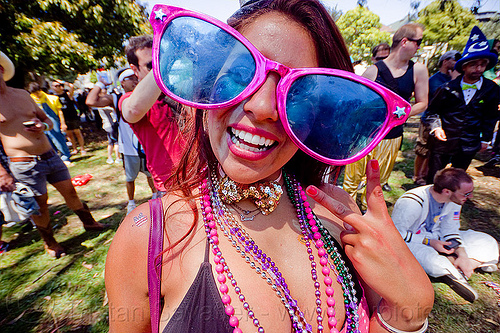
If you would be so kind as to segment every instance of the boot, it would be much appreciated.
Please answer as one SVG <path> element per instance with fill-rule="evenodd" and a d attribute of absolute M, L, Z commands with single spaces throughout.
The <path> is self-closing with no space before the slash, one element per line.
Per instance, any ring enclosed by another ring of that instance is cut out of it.
<path fill-rule="evenodd" d="M 45 227 L 37 226 L 37 229 L 41 236 L 44 242 L 44 246 L 47 253 L 52 257 L 59 258 L 66 255 L 66 253 L 64 249 L 55 239 L 53 235 L 53 231 L 49 223 L 49 226 L 44 228 Z"/>
<path fill-rule="evenodd" d="M 86 203 L 83 203 L 83 208 L 74 211 L 83 223 L 83 225 L 86 231 L 100 231 L 104 230 L 104 225 L 96 221 L 95 220 L 91 214 L 89 208 Z"/>

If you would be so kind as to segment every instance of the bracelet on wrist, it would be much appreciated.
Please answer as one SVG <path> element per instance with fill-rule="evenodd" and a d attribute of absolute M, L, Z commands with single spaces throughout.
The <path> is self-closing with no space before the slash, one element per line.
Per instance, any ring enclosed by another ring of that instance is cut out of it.
<path fill-rule="evenodd" d="M 42 122 L 42 123 L 45 127 L 45 130 L 43 131 L 48 131 L 50 127 L 49 126 L 46 122 Z"/>
<path fill-rule="evenodd" d="M 419 330 L 415 331 L 406 331 L 400 330 L 392 326 L 385 321 L 382 317 L 380 310 L 380 306 L 382 299 L 383 298 L 381 298 L 377 306 L 377 319 L 380 325 L 386 330 L 392 333 L 424 333 L 427 331 L 428 327 L 428 318 L 426 318 L 424 322 L 422 327 Z"/>
<path fill-rule="evenodd" d="M 428 238 L 424 238 L 422 242 L 424 245 L 429 245 L 430 241 Z"/>

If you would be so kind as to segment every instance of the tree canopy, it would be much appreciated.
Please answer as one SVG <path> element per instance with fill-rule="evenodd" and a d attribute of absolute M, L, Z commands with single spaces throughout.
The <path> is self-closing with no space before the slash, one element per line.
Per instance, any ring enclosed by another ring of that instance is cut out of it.
<path fill-rule="evenodd" d="M 460 51 L 464 48 L 469 37 L 470 32 L 474 25 L 478 25 L 478 22 L 472 13 L 470 9 L 462 7 L 456 0 L 436 0 L 420 11 L 418 22 L 425 26 L 424 37 L 424 41 L 428 44 L 437 44 L 439 48 L 443 48 L 454 49 Z"/>
<path fill-rule="evenodd" d="M 482 31 L 488 39 L 499 39 L 500 41 L 500 15 L 498 14 L 497 14 L 492 17 L 490 21 L 483 23 L 480 27 Z"/>
<path fill-rule="evenodd" d="M 390 41 L 390 33 L 380 31 L 381 24 L 379 16 L 372 12 L 368 8 L 361 6 L 357 6 L 356 8 L 348 11 L 339 18 L 336 22 L 344 38 L 350 54 L 353 60 L 369 60 L 371 56 L 371 49 L 379 43 Z"/>
<path fill-rule="evenodd" d="M 116 57 L 123 53 L 123 42 L 131 36 L 146 32 L 146 25 L 147 19 L 144 7 L 132 0 L 37 0 L 33 1 L 19 0 L 0 0 L 0 49 L 10 57 L 16 65 L 16 71 L 25 73 L 33 71 L 39 74 L 47 74 L 64 78 L 70 78 L 99 66 L 110 67 L 114 64 Z"/>

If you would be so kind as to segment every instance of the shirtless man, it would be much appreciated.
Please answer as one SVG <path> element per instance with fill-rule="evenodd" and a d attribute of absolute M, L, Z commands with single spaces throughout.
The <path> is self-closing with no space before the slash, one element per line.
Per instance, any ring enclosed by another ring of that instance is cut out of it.
<path fill-rule="evenodd" d="M 65 250 L 54 238 L 52 229 L 50 225 L 50 218 L 47 201 L 48 199 L 46 182 L 51 183 L 63 196 L 68 207 L 76 213 L 83 223 L 85 230 L 102 230 L 104 226 L 94 220 L 87 205 L 80 200 L 71 182 L 71 177 L 66 166 L 54 150 L 44 132 L 52 128 L 53 124 L 47 116 L 36 104 L 27 91 L 8 87 L 5 81 L 13 77 L 14 66 L 4 53 L 0 52 L 0 139 L 9 158 L 9 166 L 14 178 L 18 181 L 30 187 L 36 195 L 36 200 L 39 206 L 40 215 L 32 215 L 33 220 L 45 243 L 45 248 L 48 254 L 58 258 L 65 255 Z M 12 177 L 3 172 L 1 178 Z"/>

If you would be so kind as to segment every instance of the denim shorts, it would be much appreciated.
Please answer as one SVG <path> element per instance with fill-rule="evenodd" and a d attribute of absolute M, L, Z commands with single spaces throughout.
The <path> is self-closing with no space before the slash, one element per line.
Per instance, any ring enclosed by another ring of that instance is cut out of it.
<path fill-rule="evenodd" d="M 71 179 L 71 177 L 68 169 L 57 153 L 56 155 L 45 160 L 38 159 L 33 161 L 25 162 L 14 162 L 10 161 L 9 166 L 12 173 L 15 179 L 31 188 L 36 196 L 40 196 L 47 193 L 47 187 L 46 182 L 52 184 Z"/>
<path fill-rule="evenodd" d="M 138 156 L 128 155 L 123 154 L 125 172 L 126 176 L 126 182 L 130 182 L 134 181 L 137 177 L 139 172 L 144 173 L 147 177 L 151 177 L 151 175 L 147 169 L 145 159 Z"/>

